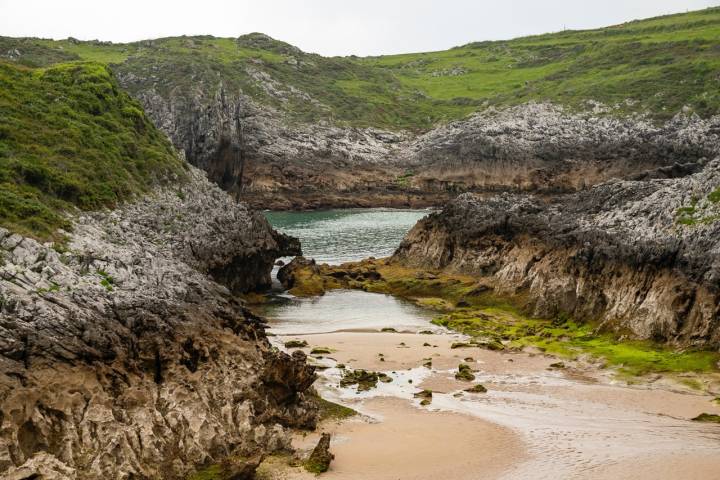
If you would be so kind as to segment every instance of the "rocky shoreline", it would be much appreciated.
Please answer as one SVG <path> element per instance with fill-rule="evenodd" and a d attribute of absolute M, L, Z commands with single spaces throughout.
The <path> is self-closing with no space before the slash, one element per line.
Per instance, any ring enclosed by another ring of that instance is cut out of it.
<path fill-rule="evenodd" d="M 679 344 L 720 346 L 719 284 L 720 274 L 720 233 L 718 187 L 720 183 L 720 160 L 714 160 L 697 173 L 677 179 L 640 181 L 611 181 L 582 192 L 546 202 L 530 196 L 507 194 L 486 199 L 467 194 L 459 197 L 438 213 L 421 220 L 402 243 L 393 258 L 403 264 L 473 274 L 490 292 L 519 298 L 534 316 L 549 317 L 565 314 L 632 337 Z"/>
<path fill-rule="evenodd" d="M 200 467 L 212 465 L 233 478 L 249 478 L 266 453 L 290 448 L 287 428 L 313 428 L 318 408 L 306 393 L 315 379 L 314 368 L 307 365 L 303 354 L 286 355 L 273 349 L 265 336 L 263 321 L 248 311 L 234 294 L 266 286 L 275 257 L 300 253 L 298 241 L 272 231 L 266 220 L 209 183 L 203 174 L 191 168 L 186 184 L 158 189 L 152 194 L 112 211 L 77 215 L 67 246 L 60 248 L 1 230 L 0 282 L 0 469 L 6 479 L 184 478 Z"/>

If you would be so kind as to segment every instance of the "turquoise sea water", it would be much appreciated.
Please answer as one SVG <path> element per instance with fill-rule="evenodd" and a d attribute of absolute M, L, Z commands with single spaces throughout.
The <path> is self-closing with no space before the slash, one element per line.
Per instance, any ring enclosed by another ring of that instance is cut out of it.
<path fill-rule="evenodd" d="M 319 263 L 339 264 L 343 262 L 360 260 L 372 256 L 379 258 L 391 255 L 400 243 L 403 237 L 418 220 L 428 214 L 431 210 L 361 209 L 316 211 L 306 212 L 266 212 L 266 217 L 276 229 L 300 239 L 305 257 L 314 258 Z"/>

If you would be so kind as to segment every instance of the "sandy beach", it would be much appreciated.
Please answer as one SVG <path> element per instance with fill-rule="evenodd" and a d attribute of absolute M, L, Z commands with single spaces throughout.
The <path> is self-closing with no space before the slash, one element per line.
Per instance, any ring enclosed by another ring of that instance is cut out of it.
<path fill-rule="evenodd" d="M 720 427 L 689 421 L 701 412 L 720 413 L 712 395 L 699 394 L 681 386 L 663 383 L 629 386 L 614 380 L 611 372 L 585 362 L 566 362 L 565 368 L 550 367 L 559 360 L 542 354 L 497 352 L 478 348 L 450 348 L 464 337 L 443 331 L 432 334 L 357 331 L 274 337 L 279 346 L 289 339 L 306 340 L 308 354 L 314 346 L 331 349 L 331 354 L 310 355 L 311 361 L 323 366 L 317 388 L 324 398 L 353 408 L 362 414 L 344 421 L 325 421 L 315 434 L 296 437 L 296 445 L 300 451 L 310 451 L 322 431 L 333 433 L 331 448 L 336 457 L 324 479 L 433 479 L 439 476 L 456 479 L 556 479 L 560 478 L 605 479 L 720 479 Z M 394 380 L 359 394 L 354 387 L 342 388 L 338 385 L 342 375 L 338 363 L 350 368 L 384 372 Z M 275 466 L 267 478 L 313 478 L 301 469 Z M 453 378 L 460 362 L 472 366 L 476 379 L 470 383 Z M 414 395 L 424 389 L 433 390 L 432 404 L 423 407 Z M 487 393 L 468 393 L 463 391 L 477 383 L 487 387 Z"/>

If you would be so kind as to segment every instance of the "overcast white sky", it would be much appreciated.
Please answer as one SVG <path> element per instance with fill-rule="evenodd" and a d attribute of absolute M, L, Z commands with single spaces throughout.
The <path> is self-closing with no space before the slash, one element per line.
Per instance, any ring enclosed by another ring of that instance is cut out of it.
<path fill-rule="evenodd" d="M 338 0 L 130 0 L 0 0 L 0 36 L 36 36 L 59 39 L 71 36 L 84 40 L 97 39 L 119 42 L 178 35 L 208 34 L 230 37 L 257 31 L 288 42 L 306 51 L 329 55 L 368 55 L 439 50 L 475 41 L 513 38 L 518 36 L 556 31 L 566 28 L 575 29 L 593 28 L 656 15 L 699 9 L 720 4 L 720 0 L 357 0 L 350 2 Z"/>

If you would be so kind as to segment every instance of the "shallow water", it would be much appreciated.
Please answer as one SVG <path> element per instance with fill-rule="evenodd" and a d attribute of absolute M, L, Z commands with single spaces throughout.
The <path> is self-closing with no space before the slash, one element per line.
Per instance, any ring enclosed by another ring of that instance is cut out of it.
<path fill-rule="evenodd" d="M 431 210 L 369 209 L 345 209 L 339 210 L 300 212 L 265 212 L 266 217 L 276 230 L 296 237 L 301 240 L 304 256 L 308 258 L 313 258 L 319 263 L 339 264 L 344 262 L 360 260 L 372 256 L 378 258 L 390 256 L 399 245 L 402 239 L 418 220 L 431 212 Z"/>
<path fill-rule="evenodd" d="M 422 309 L 410 303 L 388 295 L 348 290 L 330 291 L 321 297 L 302 298 L 280 295 L 276 296 L 260 309 L 260 313 L 268 319 L 271 332 L 280 335 L 292 335 L 346 331 L 380 330 L 387 327 L 392 327 L 399 331 L 415 332 L 426 329 L 436 329 L 429 323 L 434 316 L 433 312 Z"/>
<path fill-rule="evenodd" d="M 282 232 L 300 238 L 305 257 L 316 259 L 318 263 L 338 264 L 349 261 L 359 260 L 372 256 L 378 258 L 392 255 L 404 236 L 420 218 L 428 214 L 430 210 L 367 209 L 303 212 L 266 212 L 266 216 L 274 228 Z M 386 327 L 415 332 L 424 329 L 433 329 L 429 322 L 434 314 L 409 302 L 387 295 L 358 291 L 342 290 L 328 293 L 321 297 L 309 298 L 298 298 L 282 294 L 273 296 L 270 302 L 259 310 L 268 320 L 274 334 L 291 335 L 354 330 L 379 330 Z"/>

